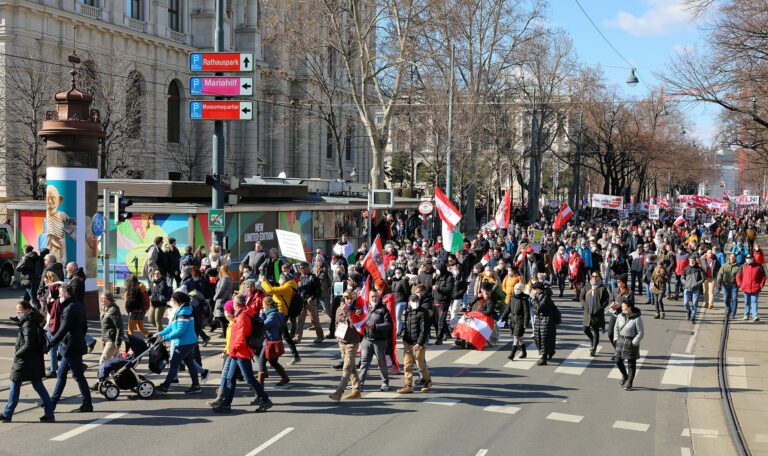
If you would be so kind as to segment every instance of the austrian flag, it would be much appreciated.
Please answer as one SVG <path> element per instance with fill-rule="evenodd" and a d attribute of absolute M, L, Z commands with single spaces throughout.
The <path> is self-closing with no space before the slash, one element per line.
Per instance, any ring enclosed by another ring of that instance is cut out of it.
<path fill-rule="evenodd" d="M 555 231 L 559 231 L 573 216 L 573 212 L 566 202 L 564 203 L 555 218 L 554 222 L 553 227 Z"/>
<path fill-rule="evenodd" d="M 493 330 L 494 322 L 492 318 L 482 313 L 473 311 L 465 314 L 457 323 L 453 332 L 453 336 L 457 338 L 462 339 L 472 344 L 476 349 L 481 351 L 489 341 Z"/>
<path fill-rule="evenodd" d="M 378 234 L 375 240 L 369 251 L 364 258 L 363 263 L 364 268 L 369 272 L 375 281 L 380 281 L 384 280 L 386 270 L 384 266 L 382 241 Z"/>

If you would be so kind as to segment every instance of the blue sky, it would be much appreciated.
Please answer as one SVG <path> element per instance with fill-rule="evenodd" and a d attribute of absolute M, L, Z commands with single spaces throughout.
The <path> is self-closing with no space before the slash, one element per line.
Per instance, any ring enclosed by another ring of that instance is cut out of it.
<path fill-rule="evenodd" d="M 660 84 L 654 73 L 664 72 L 666 66 L 677 52 L 691 46 L 704 44 L 705 34 L 695 22 L 690 13 L 682 6 L 683 0 L 580 0 L 581 4 L 595 23 L 624 57 L 638 70 L 637 77 L 653 89 Z M 574 0 L 550 0 L 549 14 L 552 24 L 567 31 L 573 40 L 574 46 L 581 62 L 588 65 L 602 65 L 607 81 L 619 84 L 626 95 L 643 98 L 649 91 L 643 83 L 631 88 L 624 83 L 630 72 L 624 68 L 612 68 L 628 66 L 601 37 L 581 11 Z M 686 105 L 685 111 L 688 118 L 687 132 L 706 144 L 710 143 L 716 127 L 716 109 L 710 106 L 698 105 Z"/>

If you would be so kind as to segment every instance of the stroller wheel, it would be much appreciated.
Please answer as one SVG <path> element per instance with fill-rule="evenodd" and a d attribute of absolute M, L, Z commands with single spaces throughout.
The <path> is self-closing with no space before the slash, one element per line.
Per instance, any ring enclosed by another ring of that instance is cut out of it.
<path fill-rule="evenodd" d="M 152 397 L 154 393 L 155 387 L 153 383 L 149 381 L 143 381 L 137 386 L 136 391 L 139 397 L 143 399 L 148 399 Z"/>
<path fill-rule="evenodd" d="M 119 387 L 110 382 L 103 387 L 103 394 L 106 399 L 110 401 L 116 400 L 120 393 Z"/>

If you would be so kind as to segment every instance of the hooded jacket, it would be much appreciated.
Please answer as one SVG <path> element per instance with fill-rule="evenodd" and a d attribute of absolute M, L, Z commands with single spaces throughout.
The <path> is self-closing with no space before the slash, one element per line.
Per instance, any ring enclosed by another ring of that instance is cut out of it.
<path fill-rule="evenodd" d="M 261 284 L 264 291 L 272 296 L 275 301 L 279 312 L 283 313 L 283 315 L 288 315 L 288 310 L 292 297 L 298 286 L 294 280 L 287 280 L 281 285 L 274 286 L 265 280 Z"/>
<path fill-rule="evenodd" d="M 195 332 L 192 304 L 184 304 L 177 309 L 171 322 L 164 330 L 157 334 L 167 340 L 176 340 L 178 346 L 188 345 L 197 343 L 198 338 Z"/>
<path fill-rule="evenodd" d="M 745 263 L 736 277 L 736 281 L 739 287 L 739 290 L 745 293 L 759 293 L 765 284 L 766 280 L 766 276 L 763 267 L 754 262 L 750 265 Z"/>
<path fill-rule="evenodd" d="M 44 354 L 45 349 L 44 345 L 45 341 L 45 336 L 43 332 L 42 325 L 44 322 L 43 316 L 36 312 L 28 312 L 20 317 L 18 322 L 19 330 L 15 346 L 14 359 L 10 374 L 10 379 L 16 382 L 20 382 L 38 380 L 45 377 Z"/>
<path fill-rule="evenodd" d="M 254 352 L 247 342 L 247 337 L 251 334 L 252 324 L 251 318 L 256 314 L 255 308 L 245 307 L 238 313 L 232 326 L 228 351 L 228 355 L 232 358 L 243 359 L 250 359 L 254 357 Z"/>

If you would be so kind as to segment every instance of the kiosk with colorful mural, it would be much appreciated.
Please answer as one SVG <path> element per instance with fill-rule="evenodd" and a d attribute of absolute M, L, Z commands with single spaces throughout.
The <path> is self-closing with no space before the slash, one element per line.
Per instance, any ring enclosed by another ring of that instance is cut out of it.
<path fill-rule="evenodd" d="M 118 225 L 117 230 L 116 274 L 120 278 L 129 273 L 140 274 L 147 258 L 147 250 L 152 244 L 155 237 L 162 237 L 165 244 L 171 236 L 176 239 L 178 248 L 182 251 L 188 243 L 188 216 L 184 214 L 165 214 L 143 213 L 141 214 L 134 214 L 132 218 Z"/>

